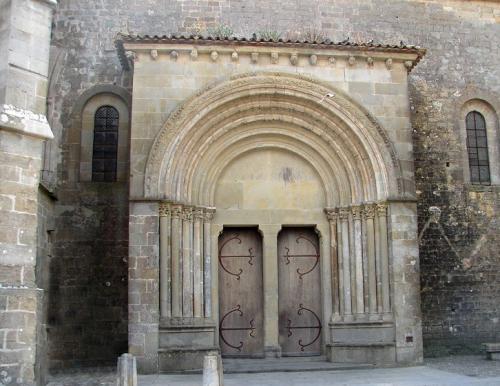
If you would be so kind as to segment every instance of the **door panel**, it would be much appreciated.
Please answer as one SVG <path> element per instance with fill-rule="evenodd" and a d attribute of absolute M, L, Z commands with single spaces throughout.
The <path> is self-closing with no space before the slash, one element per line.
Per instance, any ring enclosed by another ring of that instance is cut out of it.
<path fill-rule="evenodd" d="M 320 355 L 322 325 L 321 320 L 320 265 L 319 242 L 318 237 L 313 228 L 283 228 L 278 237 L 279 297 L 279 340 L 283 356 Z"/>
<path fill-rule="evenodd" d="M 263 306 L 262 243 L 260 235 L 256 229 L 248 228 L 226 228 L 219 238 L 219 331 L 221 351 L 224 356 L 258 357 L 263 356 Z"/>

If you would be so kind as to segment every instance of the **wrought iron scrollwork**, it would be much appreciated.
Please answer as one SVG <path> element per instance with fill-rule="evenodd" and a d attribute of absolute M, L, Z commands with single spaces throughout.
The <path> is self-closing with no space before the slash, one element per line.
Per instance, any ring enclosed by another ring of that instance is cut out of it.
<path fill-rule="evenodd" d="M 230 347 L 235 349 L 240 352 L 244 344 L 241 340 L 238 345 L 233 345 L 227 341 L 224 335 L 224 331 L 249 331 L 249 336 L 255 339 L 255 331 L 256 329 L 254 325 L 254 319 L 251 319 L 249 323 L 250 327 L 223 327 L 224 320 L 231 314 L 237 312 L 241 318 L 244 314 L 241 310 L 241 305 L 238 304 L 235 308 L 226 313 L 222 318 L 219 324 L 219 334 L 221 339 L 224 343 Z"/>
<path fill-rule="evenodd" d="M 303 306 L 303 304 L 299 304 L 299 308 L 297 312 L 298 315 L 303 315 L 303 311 L 307 311 L 312 314 L 316 321 L 317 321 L 317 325 L 307 326 L 292 326 L 292 320 L 288 319 L 286 327 L 288 331 L 288 337 L 291 337 L 293 335 L 292 330 L 299 329 L 317 329 L 317 333 L 312 341 L 308 343 L 304 344 L 303 343 L 302 339 L 299 339 L 298 343 L 301 348 L 300 350 L 304 352 L 304 348 L 309 346 L 316 342 L 320 336 L 322 328 L 321 320 L 314 311 Z"/>
<path fill-rule="evenodd" d="M 286 261 L 286 265 L 290 265 L 290 258 L 294 258 L 303 257 L 309 258 L 310 257 L 315 258 L 315 262 L 311 269 L 307 270 L 308 271 L 301 272 L 299 268 L 296 270 L 300 280 L 303 276 L 311 272 L 315 269 L 319 262 L 320 256 L 318 248 L 315 243 L 303 235 L 299 235 L 296 239 L 296 243 L 299 244 L 300 240 L 304 240 L 310 243 L 313 247 L 316 253 L 314 254 L 290 254 L 290 249 L 285 246 L 284 248 L 286 251 L 284 257 Z"/>
<path fill-rule="evenodd" d="M 253 255 L 253 247 L 248 248 L 248 255 L 222 255 L 222 251 L 225 246 L 230 242 L 234 240 L 240 245 L 243 241 L 239 238 L 239 234 L 234 234 L 231 238 L 227 239 L 219 248 L 219 262 L 223 270 L 227 273 L 237 278 L 239 281 L 242 273 L 243 273 L 243 269 L 239 268 L 238 272 L 231 272 L 223 263 L 223 259 L 230 258 L 248 258 L 248 264 L 253 266 L 253 259 L 256 255 Z"/>

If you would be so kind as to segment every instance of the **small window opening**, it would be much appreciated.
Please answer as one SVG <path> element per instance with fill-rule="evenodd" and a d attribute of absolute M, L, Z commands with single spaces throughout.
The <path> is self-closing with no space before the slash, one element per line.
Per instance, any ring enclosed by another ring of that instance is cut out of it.
<path fill-rule="evenodd" d="M 478 111 L 472 111 L 466 115 L 467 145 L 471 183 L 478 184 L 488 185 L 491 183 L 490 174 L 487 137 L 486 126 L 484 117 Z"/>
<path fill-rule="evenodd" d="M 99 182 L 111 182 L 116 181 L 117 158 L 118 138 L 119 114 L 117 110 L 111 106 L 102 106 L 95 112 L 94 127 L 93 152 L 92 163 L 92 181 Z"/>

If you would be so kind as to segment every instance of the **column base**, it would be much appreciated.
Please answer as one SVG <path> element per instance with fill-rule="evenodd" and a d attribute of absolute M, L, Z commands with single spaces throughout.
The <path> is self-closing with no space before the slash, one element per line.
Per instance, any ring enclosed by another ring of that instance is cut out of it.
<path fill-rule="evenodd" d="M 374 364 L 378 365 L 385 364 L 394 364 L 396 361 L 396 352 L 394 343 L 370 343 L 348 344 L 335 343 L 327 345 L 327 357 L 330 362 L 343 363 L 353 363 Z"/>
<path fill-rule="evenodd" d="M 214 354 L 218 354 L 220 350 L 215 344 L 216 325 L 213 321 L 202 318 L 169 318 L 160 320 L 159 343 L 159 372 L 177 372 L 189 370 L 202 370 L 203 366 L 203 359 L 205 355 Z"/>
<path fill-rule="evenodd" d="M 170 348 L 159 349 L 159 373 L 181 373 L 187 371 L 194 371 L 198 372 L 203 370 L 203 363 L 205 355 L 216 355 L 220 354 L 219 347 L 172 347 Z"/>
<path fill-rule="evenodd" d="M 328 359 L 332 362 L 346 363 L 393 364 L 396 362 L 395 328 L 393 322 L 384 322 L 378 314 L 376 320 L 371 320 L 372 315 L 367 315 L 364 320 L 338 322 L 329 324 L 331 335 L 331 343 L 327 345 L 326 351 Z"/>
<path fill-rule="evenodd" d="M 265 358 L 281 358 L 281 347 L 277 346 L 265 346 L 264 349 L 264 354 Z"/>

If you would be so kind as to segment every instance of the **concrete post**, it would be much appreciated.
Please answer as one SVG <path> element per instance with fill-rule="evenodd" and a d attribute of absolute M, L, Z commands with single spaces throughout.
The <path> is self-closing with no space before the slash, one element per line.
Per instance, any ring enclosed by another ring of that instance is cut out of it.
<path fill-rule="evenodd" d="M 137 386 L 137 373 L 136 358 L 131 354 L 125 353 L 118 358 L 117 373 L 117 386 Z"/>

